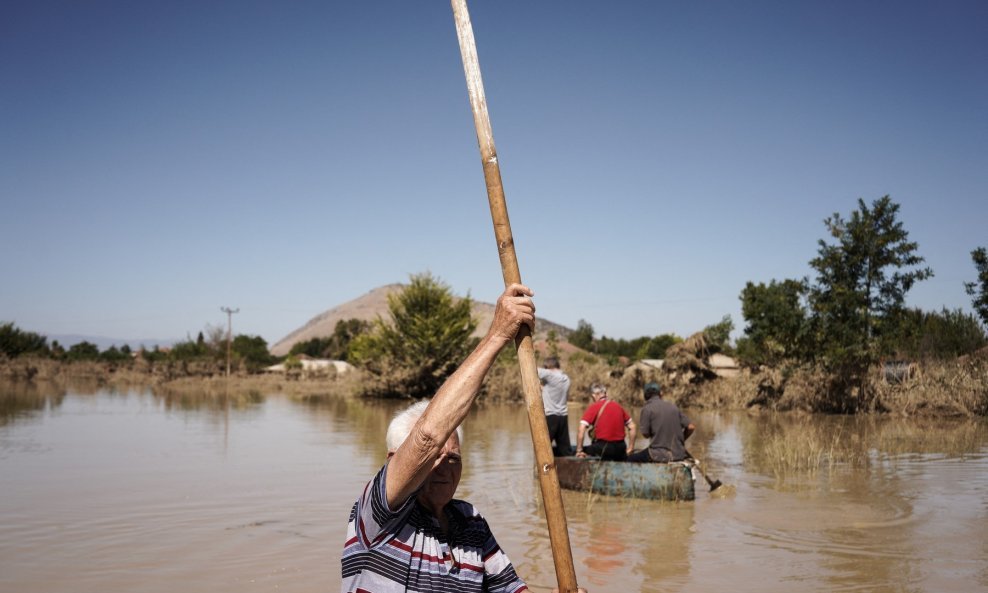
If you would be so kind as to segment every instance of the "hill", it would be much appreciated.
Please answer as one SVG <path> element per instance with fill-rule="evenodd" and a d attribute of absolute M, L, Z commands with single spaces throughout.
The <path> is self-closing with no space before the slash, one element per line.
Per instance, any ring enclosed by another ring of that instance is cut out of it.
<path fill-rule="evenodd" d="M 395 283 L 376 288 L 359 297 L 318 314 L 302 326 L 296 329 L 270 347 L 271 353 L 276 356 L 286 356 L 294 344 L 319 337 L 325 337 L 332 334 L 337 322 L 349 319 L 374 320 L 379 316 L 388 320 L 390 315 L 387 301 L 388 295 L 404 288 L 405 284 Z M 473 300 L 473 314 L 478 323 L 474 335 L 480 337 L 486 332 L 493 318 L 494 304 Z M 555 330 L 560 340 L 566 338 L 573 330 L 562 325 L 543 319 L 536 319 L 535 339 L 544 339 L 550 330 Z"/>

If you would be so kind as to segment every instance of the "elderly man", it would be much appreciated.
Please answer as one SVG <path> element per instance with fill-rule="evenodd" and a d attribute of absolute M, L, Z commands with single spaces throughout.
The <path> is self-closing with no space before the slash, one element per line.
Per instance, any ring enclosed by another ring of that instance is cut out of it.
<path fill-rule="evenodd" d="M 651 382 L 644 385 L 644 396 L 646 403 L 640 414 L 640 427 L 642 435 L 651 439 L 649 448 L 629 454 L 627 460 L 635 462 L 665 462 L 680 461 L 690 457 L 685 447 L 685 442 L 695 430 L 695 426 L 683 412 L 674 404 L 663 399 L 661 395 L 661 389 L 658 383 Z"/>
<path fill-rule="evenodd" d="M 363 491 L 351 510 L 342 560 L 342 593 L 386 593 L 402 591 L 433 592 L 444 591 L 516 593 L 528 589 L 495 539 L 485 519 L 470 503 L 453 499 L 462 473 L 459 428 L 500 350 L 514 339 L 522 325 L 533 327 L 535 309 L 530 289 L 514 283 L 499 297 L 491 327 L 476 348 L 440 388 L 430 402 L 420 402 L 395 417 L 387 433 L 388 460 Z"/>
<path fill-rule="evenodd" d="M 636 437 L 636 427 L 627 411 L 619 404 L 608 399 L 606 387 L 596 383 L 591 386 L 591 397 L 593 401 L 581 418 L 578 430 L 576 455 L 580 457 L 595 456 L 607 461 L 624 461 L 633 449 Z M 583 445 L 585 433 L 593 428 L 593 439 L 591 444 L 585 447 Z M 628 435 L 627 444 L 624 437 L 627 429 Z"/>

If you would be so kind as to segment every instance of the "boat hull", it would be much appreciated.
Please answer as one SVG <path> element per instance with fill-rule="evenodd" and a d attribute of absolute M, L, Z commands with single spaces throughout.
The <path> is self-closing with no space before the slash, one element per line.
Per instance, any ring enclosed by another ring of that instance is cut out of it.
<path fill-rule="evenodd" d="M 567 489 L 592 492 L 612 496 L 659 500 L 695 500 L 694 480 L 689 466 L 681 462 L 665 463 L 638 463 L 607 461 L 592 458 L 556 457 L 555 462 L 560 486 Z"/>

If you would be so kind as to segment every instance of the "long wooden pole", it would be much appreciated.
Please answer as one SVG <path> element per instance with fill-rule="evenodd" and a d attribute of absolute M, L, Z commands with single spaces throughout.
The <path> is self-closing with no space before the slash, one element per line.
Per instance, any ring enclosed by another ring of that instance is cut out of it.
<path fill-rule="evenodd" d="M 577 585 L 564 509 L 546 421 L 532 338 L 529 331 L 524 326 L 516 341 L 522 381 L 539 478 L 547 520 L 558 586 L 561 593 L 577 593 Z M 505 200 L 472 27 L 465 0 L 451 0 L 469 96 L 477 134 L 497 246 L 505 285 L 522 283 Z"/>

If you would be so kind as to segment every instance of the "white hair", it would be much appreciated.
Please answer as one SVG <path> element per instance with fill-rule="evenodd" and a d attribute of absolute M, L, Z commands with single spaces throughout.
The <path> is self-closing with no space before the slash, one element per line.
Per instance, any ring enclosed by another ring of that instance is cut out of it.
<path fill-rule="evenodd" d="M 422 416 L 431 401 L 426 399 L 419 401 L 396 413 L 389 425 L 386 436 L 386 445 L 389 452 L 395 452 L 406 439 L 417 421 Z M 459 441 L 462 445 L 463 439 L 462 428 L 458 425 L 456 432 Z"/>

